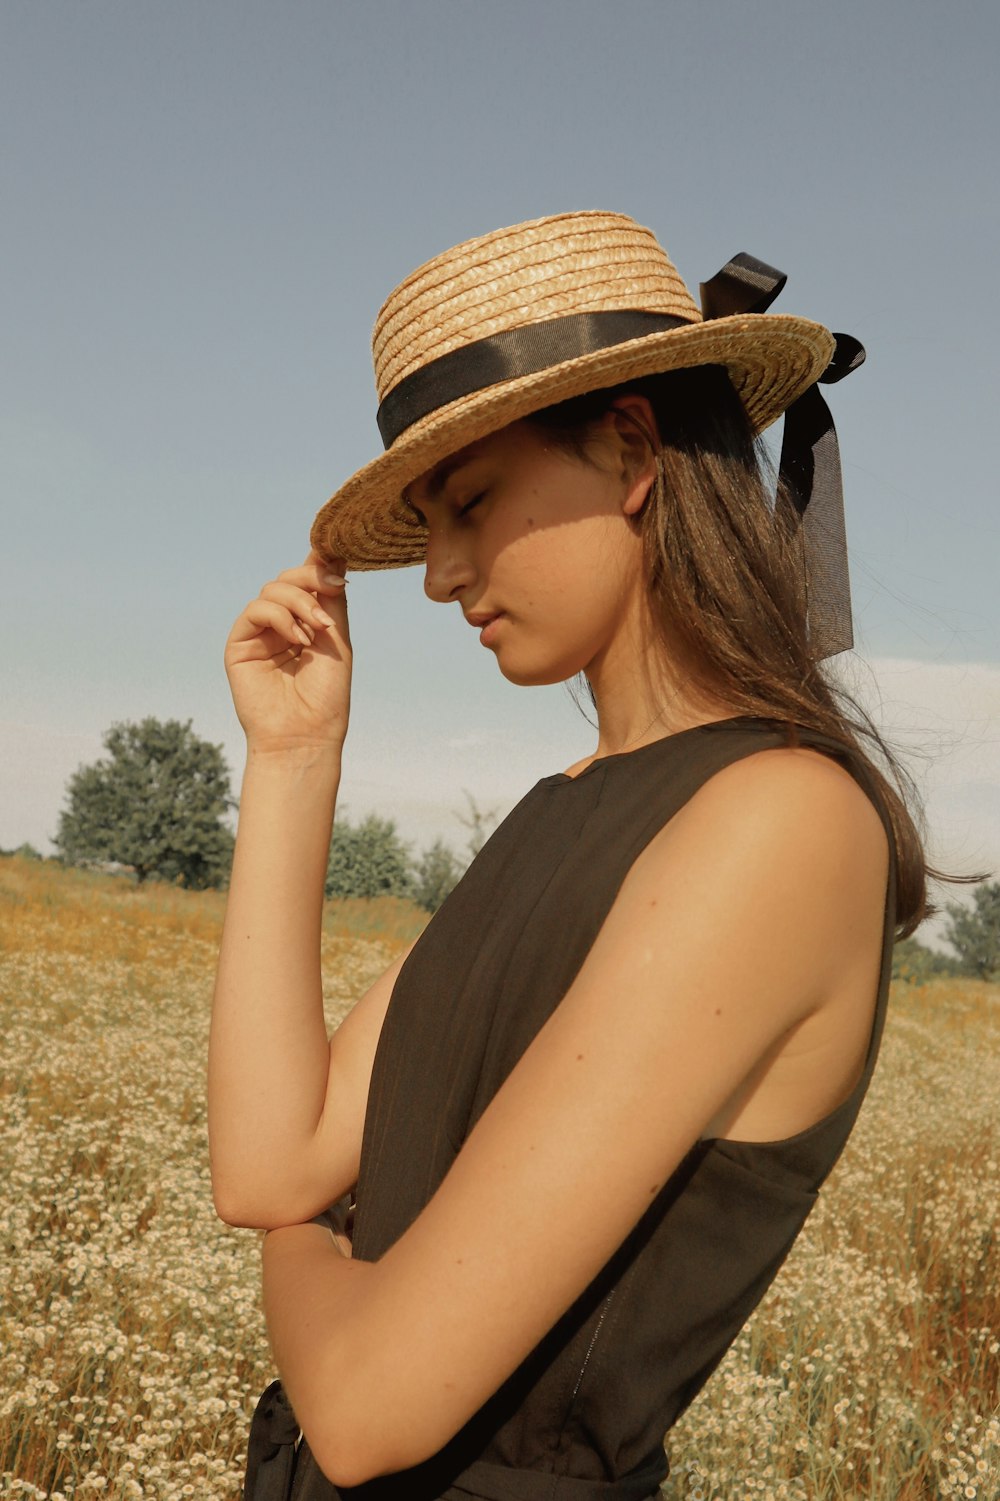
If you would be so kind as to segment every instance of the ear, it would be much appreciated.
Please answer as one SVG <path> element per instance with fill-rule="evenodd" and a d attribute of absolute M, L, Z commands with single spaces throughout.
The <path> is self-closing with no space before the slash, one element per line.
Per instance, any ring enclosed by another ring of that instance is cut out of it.
<path fill-rule="evenodd" d="M 623 499 L 623 513 L 632 516 L 637 515 L 642 511 L 656 478 L 656 456 L 660 448 L 660 439 L 655 416 L 647 398 L 637 393 L 627 393 L 615 399 L 607 415 L 619 447 L 623 477 L 626 487 Z"/>

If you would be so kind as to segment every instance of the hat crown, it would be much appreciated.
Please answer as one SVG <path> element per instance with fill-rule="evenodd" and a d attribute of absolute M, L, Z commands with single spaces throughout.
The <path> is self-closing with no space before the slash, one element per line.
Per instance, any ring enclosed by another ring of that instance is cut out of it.
<path fill-rule="evenodd" d="M 377 392 L 380 402 L 404 377 L 452 351 L 501 332 L 574 314 L 637 309 L 670 315 L 692 323 L 701 322 L 701 313 L 666 253 L 650 231 L 626 216 L 596 210 L 545 217 L 468 240 L 419 266 L 388 297 L 377 318 L 372 340 Z"/>

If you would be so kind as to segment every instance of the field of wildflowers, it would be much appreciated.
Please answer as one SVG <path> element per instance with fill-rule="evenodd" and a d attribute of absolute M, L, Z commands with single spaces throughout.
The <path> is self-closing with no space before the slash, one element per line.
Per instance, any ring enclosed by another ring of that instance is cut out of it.
<path fill-rule="evenodd" d="M 69 871 L 31 860 L 0 859 L 0 1084 L 5 1120 L 0 1157 L 0 1225 L 6 1265 L 0 1304 L 0 1496 L 67 1501 L 84 1497 L 238 1500 L 248 1418 L 257 1394 L 273 1374 L 258 1309 L 257 1235 L 221 1226 L 212 1212 L 206 1148 L 204 1082 L 208 1013 L 223 898 Z M 879 1068 L 854 1135 L 777 1282 L 706 1388 L 670 1435 L 669 1501 L 741 1501 L 745 1497 L 816 1501 L 914 1501 L 938 1497 L 1000 1498 L 998 1140 L 1000 986 L 936 979 L 923 986 L 895 985 Z M 329 903 L 323 937 L 328 1017 L 332 1025 L 426 920 L 406 903 Z"/>

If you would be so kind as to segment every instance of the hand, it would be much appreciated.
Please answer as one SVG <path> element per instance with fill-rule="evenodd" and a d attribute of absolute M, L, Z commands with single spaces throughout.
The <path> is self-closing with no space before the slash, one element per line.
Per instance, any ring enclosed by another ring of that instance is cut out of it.
<path fill-rule="evenodd" d="M 348 727 L 352 660 L 343 577 L 345 564 L 341 558 L 330 564 L 311 551 L 302 567 L 285 570 L 265 586 L 238 617 L 227 640 L 224 660 L 236 711 L 250 744 L 259 749 L 287 749 L 305 746 L 340 749 Z"/>

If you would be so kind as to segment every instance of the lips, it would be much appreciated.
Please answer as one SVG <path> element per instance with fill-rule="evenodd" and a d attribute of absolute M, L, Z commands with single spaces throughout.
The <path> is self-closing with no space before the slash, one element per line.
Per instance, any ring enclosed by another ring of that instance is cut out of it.
<path fill-rule="evenodd" d="M 504 612 L 475 612 L 465 616 L 469 624 L 480 631 L 480 643 L 484 646 L 491 646 L 495 638 L 500 620 L 505 618 Z"/>

